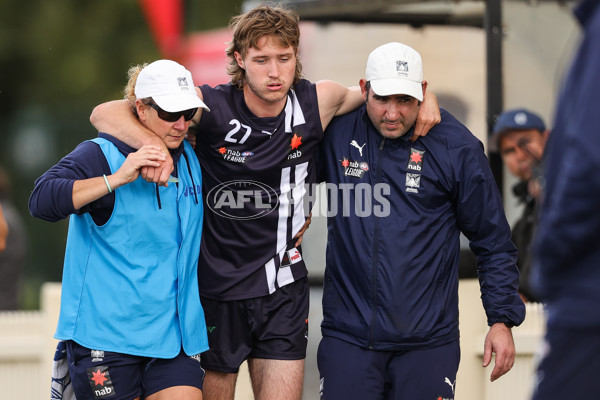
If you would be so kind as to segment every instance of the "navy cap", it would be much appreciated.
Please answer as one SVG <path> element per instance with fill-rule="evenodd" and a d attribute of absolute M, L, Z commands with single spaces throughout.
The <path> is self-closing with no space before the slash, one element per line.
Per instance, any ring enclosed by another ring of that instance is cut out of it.
<path fill-rule="evenodd" d="M 490 151 L 498 151 L 498 144 L 501 135 L 509 131 L 516 130 L 524 130 L 535 129 L 541 132 L 546 130 L 545 124 L 540 116 L 526 109 L 521 108 L 504 111 L 498 118 L 488 141 L 488 147 Z"/>

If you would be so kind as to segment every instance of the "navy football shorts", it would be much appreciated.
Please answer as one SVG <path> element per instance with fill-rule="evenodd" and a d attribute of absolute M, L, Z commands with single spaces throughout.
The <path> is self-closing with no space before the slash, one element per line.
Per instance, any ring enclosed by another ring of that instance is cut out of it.
<path fill-rule="evenodd" d="M 196 387 L 203 390 L 204 371 L 201 366 L 199 355 L 191 357 L 182 352 L 176 357 L 172 359 L 161 359 L 135 356 L 112 352 L 88 349 L 72 341 L 67 341 L 67 357 L 69 365 L 69 371 L 75 395 L 78 400 L 96 400 L 100 399 L 121 400 L 129 400 L 141 396 L 146 397 L 161 390 L 171 387 L 184 385 Z"/>
<path fill-rule="evenodd" d="M 205 315 L 210 349 L 202 355 L 202 366 L 208 370 L 229 373 L 237 373 L 241 364 L 249 358 L 288 360 L 303 360 L 306 356 L 308 328 L 309 284 L 307 277 L 278 289 L 270 295 L 257 298 L 229 301 L 219 301 L 202 297 L 201 301 Z"/>
<path fill-rule="evenodd" d="M 445 345 L 433 348 L 404 351 L 381 351 L 366 349 L 333 337 L 324 336 L 319 345 L 317 359 L 321 382 L 320 400 L 346 400 L 350 399 L 375 400 L 454 399 L 456 376 L 460 359 L 460 349 L 458 340 Z"/>
<path fill-rule="evenodd" d="M 599 390 L 598 379 L 600 368 L 600 330 L 596 328 L 578 329 L 574 327 L 565 328 L 549 327 L 546 333 L 542 349 L 536 354 L 538 363 L 532 400 L 583 399 L 590 399 L 596 397 Z"/>

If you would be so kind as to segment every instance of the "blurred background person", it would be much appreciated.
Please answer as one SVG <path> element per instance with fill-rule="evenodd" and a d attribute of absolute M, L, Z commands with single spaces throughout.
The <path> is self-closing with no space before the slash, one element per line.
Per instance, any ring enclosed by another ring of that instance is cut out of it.
<path fill-rule="evenodd" d="M 575 8 L 575 14 L 583 29 L 581 41 L 559 95 L 553 128 L 544 154 L 544 189 L 539 218 L 539 223 L 534 242 L 533 287 L 546 305 L 547 324 L 543 350 L 536 375 L 533 400 L 586 399 L 597 396 L 600 364 L 600 247 L 597 242 L 600 229 L 600 2 L 596 0 L 583 0 Z"/>
<path fill-rule="evenodd" d="M 6 240 L 9 232 L 8 225 L 5 218 L 2 210 L 1 203 L 0 204 L 0 252 L 4 251 L 6 247 Z"/>
<path fill-rule="evenodd" d="M 531 289 L 530 281 L 531 251 L 531 242 L 536 226 L 536 202 L 540 192 L 540 164 L 548 135 L 548 131 L 541 117 L 535 113 L 523 108 L 506 110 L 498 118 L 489 141 L 490 150 L 499 152 L 501 158 L 512 175 L 520 180 L 512 188 L 514 194 L 523 208 L 522 213 L 512 228 L 512 240 L 518 251 L 518 258 L 517 265 L 520 271 L 519 286 L 519 293 L 524 301 L 539 301 Z"/>
<path fill-rule="evenodd" d="M 27 243 L 27 238 L 25 225 L 21 216 L 14 204 L 12 198 L 11 184 L 8 175 L 2 167 L 0 167 L 0 243 L 4 237 L 5 249 L 0 252 L 0 275 L 2 278 L 0 281 L 0 310 L 16 310 L 20 308 L 20 300 L 22 284 L 22 278 L 24 273 Z"/>

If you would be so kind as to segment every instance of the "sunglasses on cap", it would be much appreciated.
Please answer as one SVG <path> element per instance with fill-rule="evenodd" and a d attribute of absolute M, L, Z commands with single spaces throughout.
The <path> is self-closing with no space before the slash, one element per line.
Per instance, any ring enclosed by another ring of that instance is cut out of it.
<path fill-rule="evenodd" d="M 193 118 L 197 111 L 197 108 L 190 109 L 182 111 L 176 112 L 168 112 L 164 110 L 154 103 L 148 103 L 148 107 L 149 106 L 156 110 L 159 117 L 163 120 L 169 122 L 175 122 L 179 120 L 183 116 L 185 121 L 189 121 Z"/>

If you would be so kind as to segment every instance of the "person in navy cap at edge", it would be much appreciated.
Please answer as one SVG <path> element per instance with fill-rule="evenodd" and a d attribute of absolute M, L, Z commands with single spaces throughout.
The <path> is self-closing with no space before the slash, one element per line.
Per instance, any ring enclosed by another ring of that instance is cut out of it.
<path fill-rule="evenodd" d="M 532 283 L 534 289 L 545 305 L 547 314 L 547 328 L 537 368 L 533 400 L 588 399 L 598 396 L 598 379 L 600 368 L 600 247 L 598 240 L 600 229 L 600 3 L 596 0 L 585 0 L 576 5 L 575 14 L 583 29 L 580 44 L 558 98 L 553 127 L 549 136 L 543 160 L 543 175 L 544 185 L 537 232 L 534 241 L 534 263 L 532 267 Z"/>
<path fill-rule="evenodd" d="M 375 49 L 367 59 L 366 79 L 359 80 L 365 104 L 357 110 L 331 120 L 320 150 L 320 178 L 327 183 L 329 205 L 326 268 L 324 275 L 322 337 L 317 356 L 321 382 L 321 398 L 327 400 L 376 400 L 453 399 L 460 356 L 458 302 L 460 234 L 464 233 L 477 258 L 481 297 L 489 328 L 484 342 L 483 367 L 491 363 L 493 352 L 496 356 L 490 380 L 495 381 L 513 367 L 515 352 L 511 329 L 525 319 L 525 307 L 518 293 L 517 252 L 512 241 L 501 198 L 480 141 L 463 125 L 445 110 L 441 110 L 441 122 L 433 127 L 427 135 L 411 143 L 415 119 L 427 87 L 423 77 L 421 56 L 413 49 L 400 43 L 388 43 Z"/>
<path fill-rule="evenodd" d="M 512 175 L 519 179 L 512 189 L 515 196 L 523 206 L 522 214 L 512 227 L 512 240 L 518 251 L 517 265 L 520 271 L 519 288 L 519 293 L 524 301 L 538 302 L 539 300 L 531 288 L 530 280 L 531 258 L 532 253 L 531 242 L 537 225 L 536 202 L 541 190 L 540 185 L 541 161 L 548 134 L 548 130 L 540 116 L 535 113 L 523 108 L 506 110 L 500 115 L 495 124 L 488 142 L 488 149 L 499 153 L 504 163 Z"/>
<path fill-rule="evenodd" d="M 63 272 L 60 315 L 55 337 L 60 340 L 59 346 L 66 344 L 68 371 L 77 400 L 109 399 L 113 400 L 150 399 L 155 400 L 202 399 L 204 372 L 200 363 L 200 354 L 208 350 L 205 318 L 199 297 L 197 267 L 202 231 L 203 206 L 201 194 L 202 178 L 199 162 L 191 146 L 184 138 L 198 107 L 207 108 L 196 93 L 191 73 L 178 63 L 168 60 L 159 60 L 152 63 L 132 67 L 129 71 L 129 81 L 125 89 L 125 98 L 139 121 L 163 140 L 176 164 L 171 182 L 166 188 L 146 181 L 139 175 L 142 166 L 155 166 L 166 157 L 158 146 L 148 145 L 136 150 L 103 132 L 99 137 L 82 143 L 36 180 L 29 202 L 31 216 L 53 222 L 70 216 Z"/>

